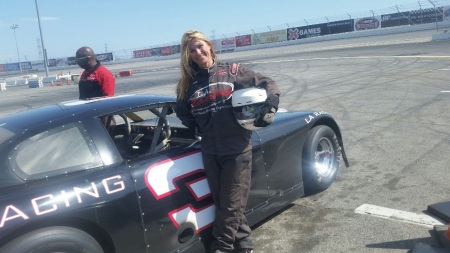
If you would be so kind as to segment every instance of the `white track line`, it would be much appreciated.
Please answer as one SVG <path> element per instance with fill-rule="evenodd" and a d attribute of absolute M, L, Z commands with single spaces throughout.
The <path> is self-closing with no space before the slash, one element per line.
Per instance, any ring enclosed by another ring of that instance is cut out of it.
<path fill-rule="evenodd" d="M 354 210 L 356 213 L 370 215 L 381 218 L 394 220 L 428 227 L 432 227 L 436 225 L 445 225 L 447 224 L 437 218 L 424 214 L 420 214 L 409 212 L 388 208 L 367 204 L 363 204 Z"/>

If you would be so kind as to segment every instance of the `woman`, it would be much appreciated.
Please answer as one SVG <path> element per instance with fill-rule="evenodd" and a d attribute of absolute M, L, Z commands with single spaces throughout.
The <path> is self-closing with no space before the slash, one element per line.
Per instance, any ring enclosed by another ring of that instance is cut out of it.
<path fill-rule="evenodd" d="M 264 115 L 275 111 L 278 107 L 280 92 L 275 82 L 270 78 L 255 72 L 236 63 L 226 63 L 218 62 L 212 42 L 201 32 L 194 30 L 189 30 L 182 36 L 181 47 L 181 77 L 176 88 L 177 98 L 176 112 L 183 124 L 192 130 L 197 129 L 202 132 L 201 147 L 204 165 L 212 195 L 216 208 L 215 220 L 213 226 L 213 235 L 214 239 L 211 245 L 211 252 L 216 253 L 231 252 L 248 253 L 253 252 L 253 244 L 250 238 L 251 231 L 248 225 L 244 213 L 250 189 L 251 171 L 252 167 L 251 136 L 252 132 L 239 125 L 234 117 L 231 99 L 233 91 L 251 87 L 265 88 L 268 97 L 264 106 L 263 112 L 255 121 L 255 127 L 262 127 L 272 123 Z"/>

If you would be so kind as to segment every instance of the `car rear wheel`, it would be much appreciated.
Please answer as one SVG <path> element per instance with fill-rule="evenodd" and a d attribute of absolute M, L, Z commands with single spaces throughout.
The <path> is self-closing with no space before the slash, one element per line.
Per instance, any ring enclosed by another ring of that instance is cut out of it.
<path fill-rule="evenodd" d="M 1 247 L 0 252 L 29 253 L 29 252 L 36 253 L 102 253 L 104 252 L 102 248 L 94 238 L 88 234 L 78 229 L 67 227 L 56 226 L 54 227 L 43 228 L 28 233 L 17 238 L 10 242 L 2 248 Z"/>
<path fill-rule="evenodd" d="M 322 191 L 330 187 L 334 180 L 339 169 L 340 147 L 335 133 L 329 126 L 320 125 L 311 129 L 308 133 L 304 144 L 303 153 L 303 179 L 305 187 L 305 193 L 308 195 L 314 194 Z"/>

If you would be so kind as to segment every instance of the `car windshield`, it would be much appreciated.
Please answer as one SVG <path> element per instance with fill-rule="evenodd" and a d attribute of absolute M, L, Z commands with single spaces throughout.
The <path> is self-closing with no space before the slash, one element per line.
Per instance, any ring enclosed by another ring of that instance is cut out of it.
<path fill-rule="evenodd" d="M 5 142 L 12 138 L 12 137 L 16 135 L 14 132 L 6 128 L 5 129 L 5 124 L 1 124 L 3 125 L 0 125 L 0 146 Z"/>

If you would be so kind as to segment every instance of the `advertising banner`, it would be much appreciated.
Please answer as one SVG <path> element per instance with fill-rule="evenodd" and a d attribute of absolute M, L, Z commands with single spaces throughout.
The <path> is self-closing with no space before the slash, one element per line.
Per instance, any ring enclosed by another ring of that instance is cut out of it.
<path fill-rule="evenodd" d="M 234 37 L 232 38 L 228 38 L 221 40 L 220 46 L 220 50 L 219 51 L 223 52 L 234 51 L 234 50 L 236 47 L 235 39 Z"/>
<path fill-rule="evenodd" d="M 21 62 L 21 66 L 22 70 L 31 70 L 32 68 L 31 62 Z"/>
<path fill-rule="evenodd" d="M 172 54 L 177 54 L 181 52 L 181 46 L 179 45 L 175 45 L 171 46 L 172 48 Z"/>
<path fill-rule="evenodd" d="M 323 35 L 328 34 L 328 27 L 324 24 L 317 24 L 315 25 L 311 25 L 299 27 L 291 28 L 287 29 L 287 41 L 301 39 L 311 37 L 315 37 Z"/>
<path fill-rule="evenodd" d="M 252 36 L 250 35 L 242 35 L 244 36 L 239 36 L 235 37 L 236 43 L 236 47 L 243 47 L 252 45 Z"/>
<path fill-rule="evenodd" d="M 113 61 L 113 54 L 111 53 L 103 53 L 101 54 L 95 54 L 98 61 L 99 60 L 101 62 L 106 62 Z"/>
<path fill-rule="evenodd" d="M 398 26 L 406 25 L 410 25 L 414 24 L 410 21 L 409 16 L 409 11 L 406 12 L 394 13 L 383 15 L 381 15 L 381 26 L 382 28 Z"/>
<path fill-rule="evenodd" d="M 288 30 L 282 29 L 284 30 L 279 30 L 261 33 L 254 34 L 252 37 L 252 43 L 253 45 L 271 43 L 286 41 L 287 35 L 286 37 L 287 31 Z"/>
<path fill-rule="evenodd" d="M 20 70 L 19 65 L 18 63 L 8 63 L 4 66 L 6 66 L 6 71 L 18 71 Z"/>
<path fill-rule="evenodd" d="M 443 18 L 443 9 L 444 8 L 440 7 L 435 9 L 433 8 L 422 9 L 418 10 L 410 11 L 410 19 L 413 23 L 418 24 L 433 23 L 437 21 L 438 22 L 442 22 Z"/>
<path fill-rule="evenodd" d="M 69 66 L 72 65 L 77 65 L 76 58 L 77 57 L 68 57 L 67 60 L 67 62 Z M 33 67 L 34 69 L 34 64 Z"/>
<path fill-rule="evenodd" d="M 341 33 L 350 32 L 354 31 L 353 26 L 353 19 L 349 19 L 347 20 L 335 21 L 327 23 L 326 25 L 328 29 L 329 30 L 324 32 L 326 33 L 331 34 L 337 34 Z"/>
<path fill-rule="evenodd" d="M 20 63 L 10 63 L 3 65 L 3 71 L 20 71 L 19 64 Z M 21 68 L 23 70 L 31 70 L 31 62 L 20 62 Z"/>
<path fill-rule="evenodd" d="M 157 56 L 157 57 L 161 56 L 162 52 L 161 53 L 161 48 L 153 48 L 152 51 L 152 56 Z"/>
<path fill-rule="evenodd" d="M 163 56 L 167 56 L 172 54 L 172 46 L 167 46 L 165 47 L 161 47 L 161 55 Z"/>
<path fill-rule="evenodd" d="M 380 29 L 381 27 L 381 16 L 376 16 L 372 17 L 368 17 L 356 19 L 354 19 L 354 31 L 360 31 L 367 30 Z"/>
<path fill-rule="evenodd" d="M 34 70 L 44 69 L 44 61 L 42 60 L 40 61 L 35 61 L 31 62 L 31 68 Z M 73 58 L 74 63 L 75 61 L 75 57 L 70 57 L 67 59 L 72 58 Z M 69 63 L 69 60 L 68 61 Z"/>
<path fill-rule="evenodd" d="M 443 20 L 449 20 L 450 18 L 450 6 L 447 6 L 443 7 L 443 13 L 444 17 Z"/>
<path fill-rule="evenodd" d="M 66 61 L 67 61 L 67 58 L 60 58 L 56 59 L 48 59 L 48 67 L 59 67 L 68 65 Z"/>
<path fill-rule="evenodd" d="M 134 58 L 138 58 L 151 57 L 152 55 L 152 49 L 145 49 L 141 50 L 137 50 L 133 51 Z"/>

